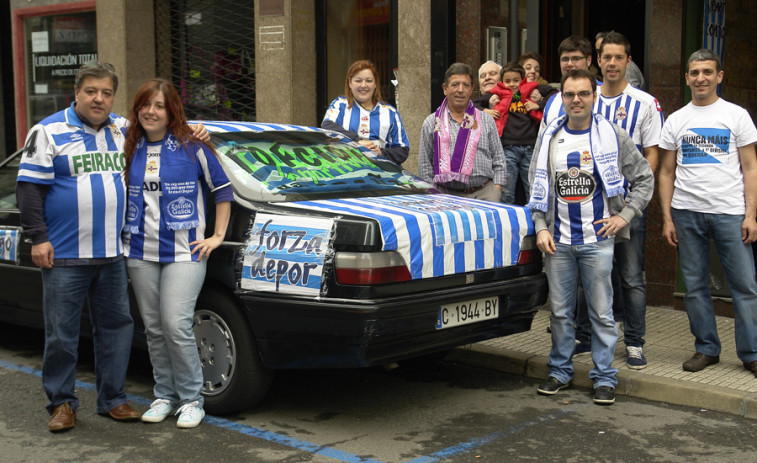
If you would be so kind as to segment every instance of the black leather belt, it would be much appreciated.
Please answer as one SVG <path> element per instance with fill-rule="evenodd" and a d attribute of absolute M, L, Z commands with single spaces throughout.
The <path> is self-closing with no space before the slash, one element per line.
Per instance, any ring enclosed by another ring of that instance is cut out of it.
<path fill-rule="evenodd" d="M 457 189 L 459 188 L 452 188 L 444 186 L 443 188 L 449 191 L 459 192 L 468 194 L 476 192 L 480 190 L 486 186 L 491 182 L 491 179 L 490 179 L 480 186 L 476 187 Z"/>

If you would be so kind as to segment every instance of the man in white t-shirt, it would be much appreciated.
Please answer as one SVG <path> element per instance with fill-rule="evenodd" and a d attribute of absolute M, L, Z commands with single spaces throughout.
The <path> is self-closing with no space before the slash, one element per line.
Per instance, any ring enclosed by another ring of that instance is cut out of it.
<path fill-rule="evenodd" d="M 708 262 L 710 238 L 715 242 L 733 298 L 737 354 L 743 365 L 757 377 L 757 286 L 751 243 L 757 240 L 757 158 L 755 152 L 757 130 L 746 110 L 717 96 L 717 86 L 722 82 L 723 74 L 718 57 L 710 50 L 700 49 L 690 56 L 685 77 L 692 94 L 692 102 L 671 115 L 664 125 L 660 144 L 661 154 L 659 181 L 659 194 L 663 217 L 663 235 L 671 245 L 678 247 L 681 276 L 687 290 L 684 300 L 696 351 L 692 358 L 683 363 L 683 370 L 696 372 L 718 362 L 721 350 L 708 283 Z"/>
<path fill-rule="evenodd" d="M 614 404 L 617 369 L 612 367 L 617 336 L 613 318 L 611 274 L 613 263 L 615 235 L 628 239 L 628 224 L 644 210 L 653 193 L 653 175 L 649 165 L 626 132 L 602 116 L 593 113 L 597 87 L 593 76 L 588 70 L 574 69 L 563 74 L 560 96 L 566 112 L 548 125 L 535 147 L 529 174 L 531 194 L 528 206 L 532 213 L 538 248 L 545 253 L 545 269 L 550 288 L 550 321 L 552 344 L 548 363 L 549 377 L 536 389 L 539 394 L 551 395 L 568 386 L 574 375 L 572 359 L 575 339 L 574 320 L 578 279 L 583 282 L 592 325 L 592 358 L 594 366 L 589 375 L 594 384 L 594 402 L 601 405 Z M 632 187 L 624 199 L 624 180 L 628 180 Z"/>

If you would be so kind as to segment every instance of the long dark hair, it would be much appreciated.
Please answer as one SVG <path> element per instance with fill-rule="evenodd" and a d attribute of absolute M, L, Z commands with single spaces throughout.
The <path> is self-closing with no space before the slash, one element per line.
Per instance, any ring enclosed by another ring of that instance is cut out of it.
<path fill-rule="evenodd" d="M 202 141 L 195 137 L 188 124 L 180 97 L 172 84 L 164 79 L 157 78 L 146 81 L 137 91 L 130 109 L 128 133 L 125 143 L 125 160 L 124 173 L 128 183 L 128 174 L 138 142 L 146 134 L 139 120 L 138 115 L 140 109 L 149 102 L 152 97 L 159 92 L 163 94 L 169 121 L 166 131 L 170 133 L 182 144 L 193 143 L 201 144 L 211 153 L 216 154 L 214 147 L 208 143 Z"/>

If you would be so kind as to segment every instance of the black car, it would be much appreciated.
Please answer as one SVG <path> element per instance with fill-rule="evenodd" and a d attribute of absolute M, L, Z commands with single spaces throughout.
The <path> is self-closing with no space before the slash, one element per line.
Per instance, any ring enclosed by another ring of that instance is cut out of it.
<path fill-rule="evenodd" d="M 462 345 L 529 330 L 536 310 L 546 302 L 547 285 L 529 211 L 521 207 L 444 195 L 400 167 L 333 132 L 300 126 L 203 121 L 218 149 L 219 158 L 233 185 L 235 200 L 225 242 L 210 257 L 206 280 L 195 310 L 194 329 L 203 368 L 205 407 L 212 414 L 232 413 L 261 401 L 269 389 L 275 369 L 368 367 L 448 350 Z M 31 247 L 20 228 L 14 188 L 20 155 L 0 163 L 0 237 L 3 246 L 0 264 L 0 318 L 7 322 L 42 328 L 42 295 L 40 271 L 31 262 Z M 146 346 L 136 303 L 131 304 L 136 326 L 135 345 Z M 81 332 L 91 333 L 85 310 Z"/>

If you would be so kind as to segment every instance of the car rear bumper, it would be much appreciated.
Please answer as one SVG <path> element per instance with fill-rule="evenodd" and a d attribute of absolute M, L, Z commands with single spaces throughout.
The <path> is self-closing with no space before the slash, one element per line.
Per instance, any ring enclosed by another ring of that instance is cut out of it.
<path fill-rule="evenodd" d="M 547 282 L 544 273 L 467 287 L 459 287 L 372 300 L 297 298 L 243 291 L 239 293 L 247 312 L 263 362 L 269 368 L 333 368 L 360 367 L 383 364 L 484 340 L 529 330 L 535 311 L 547 301 Z M 499 297 L 500 310 L 498 318 L 440 330 L 436 329 L 440 305 L 492 296 Z"/>

